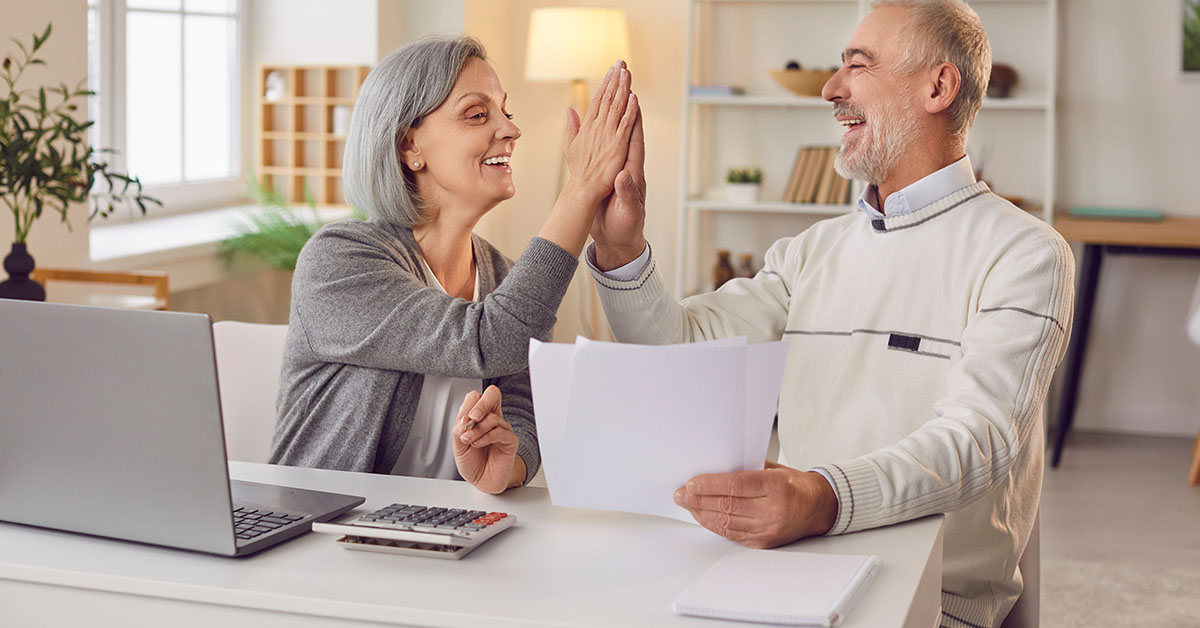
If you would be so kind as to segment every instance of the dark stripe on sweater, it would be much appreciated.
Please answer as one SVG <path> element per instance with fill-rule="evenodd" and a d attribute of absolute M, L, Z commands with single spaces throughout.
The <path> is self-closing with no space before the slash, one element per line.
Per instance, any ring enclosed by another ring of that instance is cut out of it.
<path fill-rule="evenodd" d="M 994 308 L 986 308 L 978 310 L 980 313 L 1000 311 L 1003 310 L 1014 311 L 1026 314 L 1032 316 L 1046 319 L 1052 322 L 1065 334 L 1065 328 L 1058 320 L 1051 316 L 1016 307 L 996 307 Z"/>
<path fill-rule="evenodd" d="M 960 342 L 952 340 L 911 333 L 904 333 L 893 331 L 876 330 L 866 329 L 856 329 L 848 332 L 836 331 L 784 330 L 784 334 L 805 335 L 850 336 L 857 333 L 877 335 L 887 335 L 898 334 L 948 344 L 955 346 L 961 346 Z"/>
<path fill-rule="evenodd" d="M 849 492 L 850 507 L 850 511 L 848 515 L 846 524 L 842 532 L 843 534 L 849 529 L 853 519 L 855 502 L 854 500 L 852 484 L 849 482 L 847 474 L 836 464 L 830 464 L 842 477 L 845 482 Z"/>
<path fill-rule="evenodd" d="M 640 282 L 633 286 L 620 287 L 608 285 L 608 282 L 620 281 L 602 276 L 597 279 L 596 283 L 606 289 L 616 291 L 630 291 L 637 290 L 643 287 L 653 274 L 656 267 L 656 261 L 652 261 L 650 266 L 646 271 Z"/>
<path fill-rule="evenodd" d="M 878 233 L 890 233 L 918 226 L 946 213 L 971 200 L 986 193 L 985 190 L 974 194 L 930 216 L 916 222 L 891 228 L 887 228 L 884 220 L 877 219 L 872 221 L 872 226 Z"/>

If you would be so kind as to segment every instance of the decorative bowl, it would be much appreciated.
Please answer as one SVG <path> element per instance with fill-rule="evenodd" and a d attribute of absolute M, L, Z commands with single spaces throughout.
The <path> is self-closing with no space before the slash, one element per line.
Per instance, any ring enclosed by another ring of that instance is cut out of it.
<path fill-rule="evenodd" d="M 807 70 L 771 69 L 770 73 L 776 82 L 786 89 L 799 96 L 819 96 L 824 85 L 836 72 L 825 70 Z"/>

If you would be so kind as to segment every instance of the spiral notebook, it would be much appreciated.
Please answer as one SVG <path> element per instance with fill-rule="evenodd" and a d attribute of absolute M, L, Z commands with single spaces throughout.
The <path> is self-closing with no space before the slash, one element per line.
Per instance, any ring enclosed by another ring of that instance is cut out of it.
<path fill-rule="evenodd" d="M 839 626 L 870 585 L 881 566 L 880 557 L 872 555 L 838 555 L 739 548 L 722 558 L 674 600 L 673 609 L 677 614 L 733 620 L 777 624 L 820 626 L 828 628 Z"/>

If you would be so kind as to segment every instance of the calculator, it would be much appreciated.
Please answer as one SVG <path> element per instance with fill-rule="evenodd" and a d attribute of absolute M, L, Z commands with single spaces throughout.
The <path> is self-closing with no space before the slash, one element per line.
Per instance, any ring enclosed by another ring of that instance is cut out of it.
<path fill-rule="evenodd" d="M 346 549 L 451 559 L 458 560 L 486 541 L 515 524 L 517 518 L 509 513 L 396 503 L 345 522 L 333 523 L 312 523 L 313 532 L 343 535 L 337 542 Z"/>

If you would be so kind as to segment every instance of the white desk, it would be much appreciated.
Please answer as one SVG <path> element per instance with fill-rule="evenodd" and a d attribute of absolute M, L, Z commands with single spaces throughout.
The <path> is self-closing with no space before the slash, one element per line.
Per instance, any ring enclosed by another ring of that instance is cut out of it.
<path fill-rule="evenodd" d="M 699 527 L 654 517 L 552 507 L 545 490 L 526 487 L 498 497 L 482 494 L 466 483 L 283 467 L 232 462 L 232 477 L 366 496 L 361 513 L 396 501 L 506 511 L 518 516 L 518 524 L 459 561 L 348 551 L 334 544 L 332 535 L 308 534 L 248 558 L 232 559 L 0 523 L 0 625 L 7 627 L 42 626 L 254 626 L 262 628 L 373 624 L 467 628 L 522 626 L 691 626 L 715 628 L 745 624 L 674 616 L 670 601 L 706 568 L 735 545 Z M 840 537 L 808 539 L 782 550 L 879 554 L 884 567 L 860 604 L 849 615 L 845 628 L 928 627 L 937 625 L 942 553 L 942 516 Z"/>

